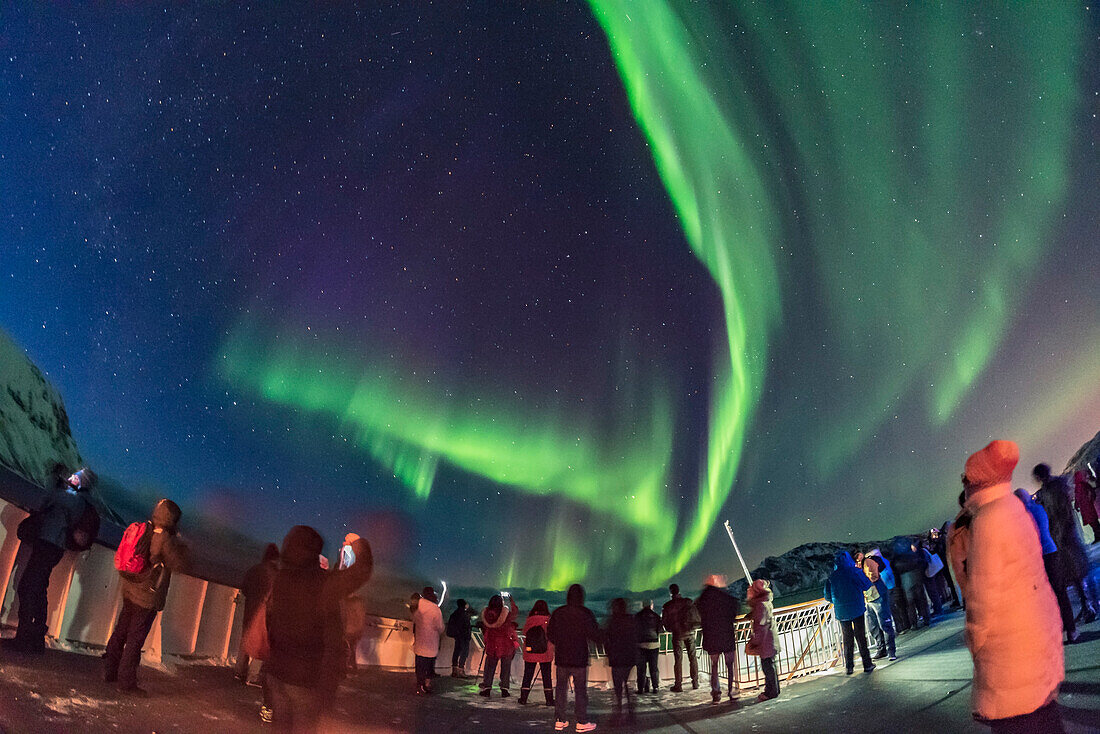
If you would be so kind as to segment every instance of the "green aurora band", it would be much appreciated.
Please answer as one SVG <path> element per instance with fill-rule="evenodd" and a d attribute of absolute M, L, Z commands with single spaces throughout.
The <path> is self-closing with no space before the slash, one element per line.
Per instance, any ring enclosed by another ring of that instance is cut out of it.
<path fill-rule="evenodd" d="M 278 405 L 334 419 L 418 498 L 427 503 L 440 462 L 517 492 L 554 496 L 599 516 L 619 539 L 597 554 L 563 514 L 547 518 L 542 545 L 527 550 L 541 562 L 511 556 L 499 568 L 501 583 L 558 588 L 612 568 L 634 588 L 652 588 L 685 568 L 710 537 L 732 488 L 771 364 L 772 341 L 781 336 L 820 355 L 794 367 L 816 406 L 809 414 L 780 397 L 775 409 L 812 438 L 812 469 L 819 480 L 834 474 L 905 401 L 918 397 L 931 427 L 949 422 L 996 351 L 1015 312 L 1011 294 L 1044 252 L 1043 236 L 1064 191 L 1070 117 L 1078 102 L 1075 81 L 1084 24 L 1081 10 L 1069 4 L 1018 4 L 997 9 L 997 21 L 983 24 L 980 11 L 948 5 L 908 7 L 835 3 L 745 4 L 718 17 L 710 4 L 591 0 L 657 169 L 681 220 L 686 241 L 714 279 L 723 303 L 725 346 L 715 355 L 708 432 L 694 506 L 685 511 L 671 489 L 670 458 L 677 425 L 676 407 L 659 376 L 649 382 L 614 436 L 591 429 L 592 417 L 566 406 L 520 399 L 501 386 L 462 391 L 414 378 L 391 361 L 357 358 L 351 345 L 296 340 L 285 330 L 242 324 L 225 345 L 219 370 L 224 378 Z M 797 335 L 811 314 L 817 325 Z"/>

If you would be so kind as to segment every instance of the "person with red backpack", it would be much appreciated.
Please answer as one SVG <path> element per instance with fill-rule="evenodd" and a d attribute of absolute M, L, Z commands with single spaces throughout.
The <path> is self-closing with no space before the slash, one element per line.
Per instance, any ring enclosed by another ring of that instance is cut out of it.
<path fill-rule="evenodd" d="M 65 479 L 67 471 L 63 465 L 56 464 L 51 472 L 54 485 L 40 509 L 32 513 L 19 525 L 18 536 L 22 542 L 30 545 L 30 553 L 17 588 L 18 600 L 18 629 L 15 637 L 4 643 L 4 650 L 38 655 L 44 652 L 47 628 L 48 586 L 52 571 L 62 558 L 66 550 L 83 551 L 90 547 L 98 531 L 99 515 L 88 498 L 88 493 L 97 479 L 90 469 L 84 468 Z"/>
<path fill-rule="evenodd" d="M 126 530 L 115 557 L 115 565 L 119 572 L 123 606 L 106 648 L 104 678 L 108 682 L 117 682 L 121 691 L 141 696 L 147 693 L 137 685 L 137 673 L 143 644 L 158 613 L 164 609 L 172 574 L 185 570 L 188 564 L 188 548 L 178 537 L 178 525 L 182 514 L 178 504 L 168 499 L 162 499 L 156 505 L 149 521 L 131 524 Z"/>
<path fill-rule="evenodd" d="M 547 631 L 550 614 L 547 602 L 541 599 L 535 602 L 525 622 L 523 630 L 524 636 L 523 654 L 524 668 L 519 703 L 526 705 L 537 666 L 541 674 L 546 706 L 554 705 L 554 699 L 552 673 L 552 663 L 554 659 L 554 646 L 549 642 Z"/>

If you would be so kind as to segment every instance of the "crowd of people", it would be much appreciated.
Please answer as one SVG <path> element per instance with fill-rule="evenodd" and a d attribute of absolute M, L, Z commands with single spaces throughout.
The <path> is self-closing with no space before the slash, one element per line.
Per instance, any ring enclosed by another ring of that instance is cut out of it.
<path fill-rule="evenodd" d="M 515 655 L 520 654 L 525 665 L 517 704 L 528 704 L 534 683 L 541 678 L 544 704 L 555 709 L 555 729 L 561 731 L 569 726 L 568 690 L 574 691 L 573 714 L 578 732 L 592 731 L 597 725 L 589 720 L 587 680 L 591 650 L 598 646 L 606 652 L 613 688 L 613 724 L 634 722 L 635 696 L 657 694 L 660 684 L 657 665 L 662 633 L 669 632 L 674 660 L 674 684 L 667 689 L 675 694 L 683 691 L 684 680 L 683 660 L 687 658 L 690 683 L 696 690 L 700 685 L 695 631 L 701 629 L 703 651 L 710 656 L 710 683 L 712 704 L 722 703 L 720 660 L 730 672 L 735 664 L 736 621 L 742 610 L 742 602 L 730 593 L 725 577 L 711 574 L 697 600 L 682 595 L 676 583 L 669 586 L 669 599 L 658 614 L 651 599 L 634 612 L 625 598 L 613 598 L 603 625 L 586 605 L 584 587 L 576 583 L 567 590 L 566 603 L 551 612 L 546 600 L 536 600 L 520 628 L 518 606 L 506 593 L 493 595 L 477 616 L 465 599 L 459 599 L 443 630 L 454 640 L 451 675 L 462 679 L 475 620 L 483 635 L 484 657 L 478 696 L 491 697 L 495 683 L 502 698 L 511 697 L 511 668 Z M 748 655 L 759 656 L 765 687 L 758 700 L 765 701 L 780 695 L 774 660 L 777 650 L 770 583 L 757 578 L 746 592 L 752 633 L 745 649 Z M 422 661 L 423 653 L 438 654 L 441 623 L 434 622 L 439 607 L 429 586 L 410 601 L 416 657 L 416 694 L 432 693 L 431 673 L 435 658 Z M 731 706 L 737 707 L 733 676 L 728 674 L 725 693 Z"/>
<path fill-rule="evenodd" d="M 1034 493 L 1010 485 L 1020 451 L 1012 441 L 995 441 L 966 460 L 956 519 L 920 537 L 901 537 L 889 550 L 839 551 L 823 590 L 840 628 L 845 672 L 853 675 L 856 649 L 867 674 L 881 658 L 897 659 L 896 635 L 931 624 L 949 605 L 966 609 L 966 641 L 974 659 L 973 714 L 997 731 L 1063 731 L 1056 700 L 1064 673 L 1062 645 L 1078 641 L 1078 626 L 1097 619 L 1095 591 L 1089 584 L 1089 559 L 1074 510 L 1100 543 L 1100 504 L 1093 461 L 1071 477 L 1055 475 L 1046 463 L 1033 467 Z M 673 693 L 700 686 L 696 631 L 709 658 L 711 702 L 722 703 L 721 664 L 729 671 L 735 666 L 736 621 L 743 608 L 722 575 L 709 575 L 697 600 L 682 595 L 674 583 L 659 614 L 648 599 L 634 612 L 625 598 L 612 599 L 603 625 L 586 605 L 584 588 L 576 583 L 567 590 L 566 603 L 551 612 L 546 600 L 536 600 L 520 628 L 518 607 L 506 592 L 492 596 L 478 614 L 461 598 L 445 624 L 435 588 L 425 587 L 408 603 L 413 625 L 416 694 L 431 694 L 442 635 L 454 638 L 450 675 L 463 678 L 475 622 L 483 635 L 484 658 L 478 695 L 510 697 L 512 659 L 520 653 L 524 664 L 518 704 L 528 705 L 532 688 L 541 678 L 544 704 L 554 707 L 556 731 L 569 727 L 568 692 L 573 691 L 573 716 L 579 733 L 596 729 L 587 712 L 590 651 L 596 645 L 606 650 L 614 695 L 613 723 L 633 722 L 635 697 L 656 694 L 660 683 L 657 667 L 661 634 L 669 632 L 673 658 Z M 233 671 L 238 680 L 263 688 L 262 718 L 284 731 L 312 731 L 333 702 L 339 682 L 355 667 L 355 653 L 365 625 L 363 601 L 353 593 L 368 580 L 374 567 L 370 545 L 353 532 L 346 535 L 333 569 L 322 553 L 324 542 L 317 530 L 301 524 L 290 529 L 280 548 L 271 543 L 241 582 L 245 629 Z M 137 678 L 142 646 L 167 597 L 172 575 L 188 567 L 188 548 L 179 538 L 180 507 L 162 498 L 146 521 L 129 526 L 115 556 L 123 604 L 104 653 L 104 677 L 129 694 L 144 695 Z M 4 650 L 33 654 L 43 652 L 49 576 L 66 550 L 85 550 L 96 537 L 99 518 L 87 494 L 97 477 L 87 468 L 71 473 L 58 465 L 47 500 L 19 526 L 19 538 L 31 547 L 19 585 L 18 635 L 4 642 Z M 745 594 L 752 631 L 744 652 L 758 657 L 764 684 L 761 702 L 780 695 L 774 660 L 778 651 L 769 581 L 756 578 Z M 725 695 L 735 708 L 734 677 L 727 674 Z M 1070 591 L 1076 594 L 1081 612 L 1074 614 Z"/>

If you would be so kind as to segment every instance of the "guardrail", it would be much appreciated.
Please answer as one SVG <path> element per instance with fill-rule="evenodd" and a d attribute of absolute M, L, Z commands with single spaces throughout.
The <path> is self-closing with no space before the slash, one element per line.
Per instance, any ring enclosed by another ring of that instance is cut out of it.
<path fill-rule="evenodd" d="M 173 578 L 164 612 L 158 615 L 144 647 L 142 659 L 146 665 L 163 666 L 166 658 L 201 658 L 228 664 L 236 654 L 242 625 L 243 605 L 236 604 L 237 588 L 177 573 Z M 51 575 L 48 605 L 48 640 L 52 647 L 97 653 L 105 647 L 121 605 L 118 576 L 113 563 L 113 549 L 98 544 L 85 553 L 66 553 Z M 787 680 L 831 668 L 840 658 L 840 640 L 831 605 L 822 600 L 774 610 L 779 651 L 776 658 L 777 672 Z M 413 668 L 412 622 L 368 614 L 365 630 L 356 653 L 360 664 L 399 668 Z M 27 513 L 14 504 L 0 499 L 0 626 L 11 628 L 17 624 L 16 587 L 26 553 L 21 554 L 15 529 Z M 737 622 L 737 647 L 735 685 L 740 689 L 762 684 L 758 659 L 743 652 L 752 627 L 746 618 Z M 610 685 L 612 675 L 603 650 L 595 647 L 588 680 L 596 685 Z M 670 637 L 666 632 L 661 639 L 659 670 L 662 679 L 671 679 L 673 666 Z M 485 654 L 479 633 L 474 633 L 475 652 L 466 663 L 468 672 L 479 671 Z M 443 637 L 436 666 L 445 669 L 449 667 L 452 639 Z M 696 632 L 701 674 L 709 674 L 709 658 L 701 648 L 701 632 Z M 513 659 L 513 679 L 522 673 L 522 654 Z M 720 677 L 729 678 L 721 662 Z"/>

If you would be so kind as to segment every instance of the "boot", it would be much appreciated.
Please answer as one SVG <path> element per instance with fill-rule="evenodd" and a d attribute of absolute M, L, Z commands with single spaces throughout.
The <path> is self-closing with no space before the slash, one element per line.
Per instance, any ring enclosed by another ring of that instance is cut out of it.
<path fill-rule="evenodd" d="M 451 667 L 452 669 L 451 677 L 458 678 L 464 678 L 465 676 L 462 670 L 459 666 L 455 665 Z"/>
<path fill-rule="evenodd" d="M 550 706 L 554 706 L 555 704 L 554 693 L 552 688 L 548 687 L 544 688 L 545 700 L 545 705 Z"/>
<path fill-rule="evenodd" d="M 526 705 L 529 696 L 530 690 L 529 688 L 521 688 L 520 697 L 519 695 L 518 703 L 521 705 Z"/>

